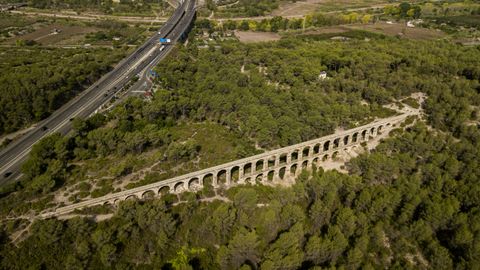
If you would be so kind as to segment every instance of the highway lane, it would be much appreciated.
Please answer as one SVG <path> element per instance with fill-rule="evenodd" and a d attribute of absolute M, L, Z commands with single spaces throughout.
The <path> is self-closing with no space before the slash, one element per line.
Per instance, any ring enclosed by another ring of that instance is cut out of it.
<path fill-rule="evenodd" d="M 150 90 L 153 84 L 153 82 L 149 79 L 149 75 L 150 71 L 162 61 L 165 56 L 169 54 L 173 46 L 169 45 L 166 45 L 163 51 L 157 55 L 152 57 L 153 58 L 148 66 L 140 73 L 140 77 L 138 81 L 131 87 L 131 92 L 144 92 Z M 168 37 L 172 39 L 172 42 L 176 42 L 180 38 L 183 33 L 186 33 L 195 15 L 195 3 L 196 2 L 192 1 L 187 4 L 185 17 L 183 17 L 181 22 L 179 23 L 179 27 L 177 27 L 170 33 Z"/>
<path fill-rule="evenodd" d="M 194 0 L 185 0 L 177 9 L 172 16 L 167 22 L 159 31 L 133 53 L 116 65 L 114 69 L 105 75 L 98 81 L 59 109 L 46 119 L 40 122 L 37 127 L 4 149 L 0 154 L 0 184 L 17 179 L 20 175 L 20 169 L 21 165 L 26 159 L 33 145 L 42 138 L 55 132 L 66 134 L 71 130 L 71 120 L 75 117 L 88 117 L 109 100 L 126 84 L 137 74 L 141 72 L 154 61 L 158 61 L 163 58 L 170 49 L 145 57 L 152 49 L 158 46 L 158 39 L 162 37 L 167 37 L 175 41 L 179 39 L 181 34 L 176 28 L 184 29 L 187 22 L 183 19 L 186 12 L 193 12 Z"/>
<path fill-rule="evenodd" d="M 139 73 L 139 80 L 135 83 L 131 87 L 124 97 L 140 93 L 144 93 L 149 90 L 150 90 L 153 85 L 152 81 L 149 77 L 150 71 L 154 69 L 155 65 L 156 67 L 174 47 L 173 45 L 182 37 L 182 34 L 187 32 L 188 28 L 191 24 L 195 15 L 195 1 L 187 2 L 186 10 L 186 14 L 179 23 L 178 26 L 166 37 L 172 39 L 172 44 L 168 44 L 164 45 L 164 49 L 151 56 L 151 59 L 148 60 L 149 64 Z M 109 107 L 110 108 L 118 104 L 122 100 L 119 100 Z M 160 46 L 158 49 L 160 50 Z"/>

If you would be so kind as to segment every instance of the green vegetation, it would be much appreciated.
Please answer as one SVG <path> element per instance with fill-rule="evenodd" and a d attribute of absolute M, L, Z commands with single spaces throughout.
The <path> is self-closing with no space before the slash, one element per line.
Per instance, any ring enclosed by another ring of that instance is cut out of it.
<path fill-rule="evenodd" d="M 154 30 L 156 26 L 131 25 L 113 20 L 102 20 L 91 22 L 85 22 L 66 19 L 46 18 L 33 18 L 26 16 L 0 13 L 0 20 L 2 48 L 0 50 L 0 66 L 2 70 L 0 77 L 0 104 L 3 108 L 0 114 L 0 136 L 29 126 L 45 118 L 111 69 L 117 62 L 128 54 L 132 49 L 126 46 L 138 45 Z M 59 29 L 58 34 L 50 35 L 53 29 Z M 79 48 L 64 48 L 65 45 Z M 88 49 L 82 47 L 86 44 L 90 45 Z M 108 48 L 113 45 L 114 49 Z"/>
<path fill-rule="evenodd" d="M 20 34 L 20 32 L 31 32 L 35 29 L 31 26 L 37 20 L 30 18 L 21 16 L 17 16 L 6 13 L 0 13 L 0 41 L 11 36 Z"/>
<path fill-rule="evenodd" d="M 173 53 L 156 71 L 161 74 L 153 101 L 148 104 L 134 98 L 105 116 L 99 115 L 85 121 L 74 121 L 75 137 L 47 141 L 39 146 L 25 166 L 25 179 L 17 189 L 29 190 L 21 196 L 9 194 L 14 187 L 4 188 L 5 199 L 1 200 L 8 210 L 23 213 L 31 203 L 30 199 L 65 186 L 92 179 L 122 177 L 150 165 L 154 166 L 152 173 L 140 183 L 147 183 L 254 154 L 253 145 L 271 149 L 296 143 L 331 133 L 338 127 L 350 128 L 370 121 L 375 117 L 385 117 L 391 115 L 390 111 L 382 109 L 381 105 L 398 100 L 415 92 L 424 92 L 430 97 L 425 105 L 430 123 L 440 129 L 457 135 L 462 132 L 467 121 L 476 120 L 475 106 L 480 104 L 477 88 L 480 74 L 479 51 L 474 48 L 466 48 L 445 42 L 416 42 L 387 38 L 346 42 L 318 41 L 311 37 L 299 39 L 286 39 L 276 43 L 246 45 L 233 42 L 222 42 L 220 48 L 199 49 L 195 41 Z M 217 141 L 229 151 L 207 146 L 208 134 L 220 131 L 221 125 L 229 131 L 220 136 L 231 139 Z M 201 132 L 201 137 L 195 137 L 195 123 L 216 123 Z M 330 79 L 320 81 L 318 74 L 325 69 Z M 91 188 L 106 190 L 100 185 Z M 365 100 L 369 105 L 361 105 Z"/>
<path fill-rule="evenodd" d="M 115 1 L 107 0 L 62 0 L 58 1 L 42 0 L 28 0 L 27 2 L 29 7 L 40 9 L 53 9 L 57 10 L 68 9 L 72 9 L 78 11 L 100 11 L 107 14 L 114 14 L 133 13 L 153 15 L 152 8 L 153 6 L 161 8 L 163 10 L 168 8 L 169 6 L 168 2 L 163 0 L 122 0 L 116 3 Z M 19 1 L 13 0 L 1 0 L 0 3 L 16 3 Z"/>
<path fill-rule="evenodd" d="M 166 195 L 160 200 L 123 203 L 111 219 L 97 223 L 82 217 L 66 221 L 48 220 L 34 222 L 24 240 L 13 245 L 6 236 L 25 227 L 25 222 L 4 221 L 0 241 L 1 268 L 12 269 L 38 268 L 57 269 L 75 268 L 216 269 L 307 269 L 317 266 L 324 268 L 472 269 L 479 265 L 480 133 L 478 129 L 480 98 L 480 50 L 476 47 L 465 47 L 445 41 L 412 41 L 353 31 L 351 40 L 337 42 L 314 35 L 287 37 L 275 43 L 249 44 L 218 40 L 215 45 L 206 46 L 193 36 L 209 28 L 198 24 L 206 29 L 195 29 L 187 45 L 177 47 L 157 69 L 156 91 L 151 103 L 133 98 L 107 113 L 84 120 L 75 119 L 73 136 L 52 135 L 38 143 L 23 168 L 25 178 L 17 185 L 3 186 L 0 192 L 0 216 L 5 217 L 36 213 L 51 206 L 55 190 L 60 192 L 71 201 L 102 195 L 123 188 L 118 178 L 133 176 L 127 187 L 156 181 L 187 172 L 258 153 L 257 147 L 268 149 L 289 145 L 331 133 L 338 127 L 351 128 L 394 113 L 381 105 L 400 102 L 416 107 L 420 105 L 407 97 L 416 92 L 425 93 L 428 98 L 424 105 L 427 123 L 418 123 L 405 131 L 397 129 L 370 154 L 363 154 L 347 163 L 348 175 L 316 169 L 311 173 L 303 172 L 292 188 L 254 187 L 239 187 L 225 191 L 207 188 L 197 194 Z M 103 206 L 81 212 L 87 214 L 113 212 L 109 207 Z M 216 195 L 225 197 L 226 201 L 199 202 Z M 318 78 L 321 71 L 327 71 L 328 79 Z"/>
<path fill-rule="evenodd" d="M 390 16 L 394 16 L 398 18 L 412 18 L 416 19 L 420 18 L 422 9 L 421 10 L 421 6 L 417 5 L 411 5 L 411 4 L 407 2 L 403 2 L 397 6 L 387 6 L 384 10 L 385 14 Z"/>
<path fill-rule="evenodd" d="M 461 26 L 466 27 L 473 27 L 478 28 L 480 24 L 480 15 L 473 15 L 469 16 L 451 16 L 441 17 L 437 19 L 438 24 L 447 23 L 452 26 L 457 27 Z"/>
<path fill-rule="evenodd" d="M 317 170 L 311 175 L 303 173 L 292 188 L 248 187 L 235 188 L 223 193 L 231 202 L 197 203 L 193 194 L 181 196 L 189 201 L 171 208 L 171 198 L 142 202 L 126 201 L 112 219 L 97 223 L 77 217 L 68 221 L 50 220 L 36 222 L 30 229 L 31 236 L 15 246 L 4 240 L 1 248 L 2 268 L 19 269 L 42 266 L 49 269 L 82 268 L 120 268 L 140 267 L 144 269 L 239 269 L 288 269 L 309 268 L 315 265 L 323 267 L 427 269 L 471 269 L 479 264 L 479 182 L 478 152 L 480 135 L 477 129 L 471 129 L 464 134 L 477 137 L 475 142 L 462 135 L 459 140 L 447 135 L 435 135 L 423 125 L 418 125 L 396 138 L 388 140 L 379 146 L 374 154 L 360 156 L 349 165 L 351 176 Z M 107 209 L 96 210 L 104 213 Z"/>
<path fill-rule="evenodd" d="M 422 13 L 426 16 L 446 16 L 469 15 L 476 15 L 480 14 L 480 3 L 477 1 L 466 1 L 459 0 L 455 1 L 429 1 L 421 5 Z"/>
<path fill-rule="evenodd" d="M 414 99 L 410 97 L 409 98 L 402 100 L 402 103 L 406 104 L 411 107 L 416 109 L 420 107 L 420 103 L 419 105 L 418 102 Z"/>
<path fill-rule="evenodd" d="M 0 116 L 0 134 L 8 133 L 25 127 L 45 118 L 55 110 L 95 81 L 104 73 L 111 69 L 112 65 L 121 59 L 126 54 L 125 50 L 112 51 L 111 49 L 60 49 L 33 47 L 26 48 L 0 48 L 0 65 L 2 72 L 0 76 L 0 105 L 2 109 Z"/>
<path fill-rule="evenodd" d="M 58 47 L 69 46 L 82 46 L 88 44 L 91 46 L 101 45 L 100 46 L 112 45 L 116 47 L 124 45 L 138 45 L 147 37 L 161 27 L 157 24 L 137 24 L 133 25 L 111 19 L 88 21 L 75 20 L 68 18 L 36 17 L 32 17 L 16 14 L 0 13 L 0 40 L 3 45 L 23 45 L 29 42 L 33 44 L 38 44 L 46 46 Z M 55 28 L 56 34 L 52 35 Z"/>
<path fill-rule="evenodd" d="M 145 41 L 149 37 L 161 27 L 159 26 L 149 26 L 147 30 L 147 25 L 130 25 L 126 23 L 113 20 L 105 20 L 88 23 L 84 23 L 86 27 L 92 27 L 99 30 L 98 31 L 85 35 L 85 39 L 84 42 L 92 45 L 111 45 L 118 47 L 125 45 L 139 45 Z"/>
<path fill-rule="evenodd" d="M 242 21 L 238 21 L 228 20 L 219 25 L 213 21 L 206 19 L 200 20 L 195 23 L 200 27 L 210 31 L 219 30 L 240 30 L 245 31 L 249 30 L 254 31 L 264 31 L 277 32 L 287 30 L 294 30 L 306 28 L 311 28 L 327 26 L 338 25 L 353 23 L 362 23 L 366 24 L 372 22 L 375 18 L 368 14 L 362 15 L 354 13 L 343 15 L 333 14 L 313 13 L 315 14 L 305 16 L 305 19 L 299 18 L 285 18 L 278 16 L 268 19 L 264 19 L 260 21 L 246 19 Z"/>
<path fill-rule="evenodd" d="M 273 10 L 279 7 L 279 3 L 283 0 L 242 0 L 230 2 L 224 1 L 220 1 L 216 3 L 212 0 L 206 0 L 206 7 L 211 11 L 215 11 L 216 16 L 225 17 L 254 16 L 259 16 L 264 15 Z"/>
<path fill-rule="evenodd" d="M 478 27 L 480 24 L 480 3 L 477 1 L 434 1 L 420 2 L 417 4 L 411 4 L 408 10 L 408 3 L 403 3 L 398 6 L 388 6 L 384 8 L 384 15 L 380 17 L 383 19 L 399 19 L 403 18 L 408 20 L 421 18 L 421 20 L 414 21 L 416 25 L 424 28 L 437 29 L 449 34 L 451 38 L 460 43 L 476 45 L 480 31 Z"/>

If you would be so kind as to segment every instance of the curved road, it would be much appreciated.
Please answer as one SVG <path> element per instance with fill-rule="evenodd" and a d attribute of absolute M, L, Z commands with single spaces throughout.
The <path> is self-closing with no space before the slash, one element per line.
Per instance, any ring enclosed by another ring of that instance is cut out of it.
<path fill-rule="evenodd" d="M 183 34 L 188 28 L 192 21 L 195 13 L 195 0 L 184 0 L 175 11 L 171 18 L 165 23 L 159 31 L 142 45 L 133 53 L 117 64 L 115 68 L 75 98 L 68 102 L 46 119 L 38 123 L 37 127 L 33 129 L 18 140 L 12 143 L 0 152 L 0 184 L 16 180 L 21 176 L 20 169 L 22 164 L 26 159 L 33 145 L 41 139 L 55 132 L 66 134 L 71 130 L 71 120 L 76 117 L 87 117 L 96 112 L 97 109 L 107 102 L 129 82 L 135 75 L 144 73 L 147 68 L 156 64 L 170 51 L 172 46 L 167 44 L 163 50 L 159 50 L 160 46 L 158 40 L 161 38 L 170 38 L 173 44 L 180 39 Z M 146 76 L 141 76 L 139 82 L 142 83 L 147 79 Z"/>

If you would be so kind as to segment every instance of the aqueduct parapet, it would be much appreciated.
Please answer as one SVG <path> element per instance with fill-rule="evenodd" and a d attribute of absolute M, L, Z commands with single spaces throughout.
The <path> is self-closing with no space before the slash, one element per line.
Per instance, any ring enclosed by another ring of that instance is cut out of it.
<path fill-rule="evenodd" d="M 168 193 L 178 193 L 186 191 L 196 191 L 207 185 L 215 187 L 223 186 L 227 188 L 236 185 L 248 183 L 254 184 L 258 182 L 265 184 L 283 181 L 292 181 L 300 172 L 302 168 L 310 168 L 313 164 L 320 166 L 321 162 L 334 157 L 343 149 L 353 147 L 374 137 L 380 132 L 389 131 L 405 120 L 411 114 L 403 114 L 370 123 L 366 125 L 316 139 L 227 163 L 155 183 L 85 201 L 59 208 L 54 211 L 43 214 L 44 218 L 61 215 L 80 209 L 97 205 L 110 204 L 117 204 L 121 201 L 131 199 L 143 199 L 147 197 L 158 196 Z"/>

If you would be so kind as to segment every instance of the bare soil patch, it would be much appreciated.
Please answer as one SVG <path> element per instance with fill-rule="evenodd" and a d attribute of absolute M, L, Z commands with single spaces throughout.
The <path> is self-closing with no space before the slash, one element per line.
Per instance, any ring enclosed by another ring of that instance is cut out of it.
<path fill-rule="evenodd" d="M 92 27 L 72 26 L 54 25 L 50 25 L 41 28 L 33 32 L 12 39 L 7 43 L 15 43 L 16 40 L 33 40 L 43 45 L 51 45 L 59 43 L 64 40 L 70 39 L 74 37 L 82 36 L 86 34 L 98 31 L 98 29 Z"/>
<path fill-rule="evenodd" d="M 260 32 L 240 31 L 235 31 L 235 36 L 239 38 L 240 42 L 246 43 L 265 42 L 272 41 L 276 41 L 280 39 L 281 37 L 280 35 L 276 33 L 264 32 Z"/>

